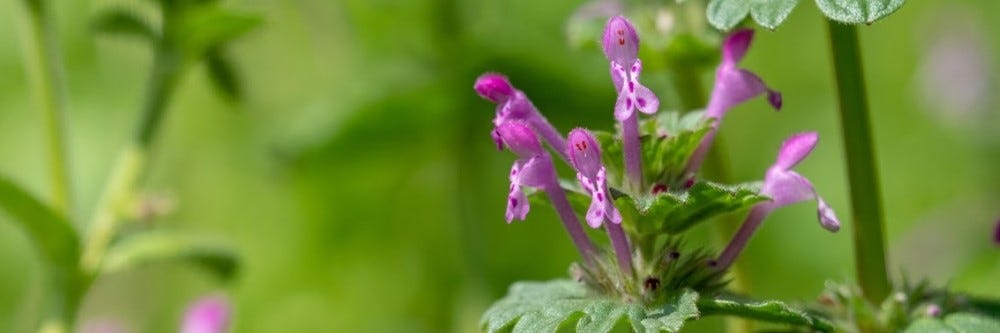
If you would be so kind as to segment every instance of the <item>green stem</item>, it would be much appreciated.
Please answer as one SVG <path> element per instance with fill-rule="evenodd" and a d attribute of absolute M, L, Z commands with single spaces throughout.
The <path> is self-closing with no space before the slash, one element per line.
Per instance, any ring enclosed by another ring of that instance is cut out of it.
<path fill-rule="evenodd" d="M 118 229 L 118 221 L 125 207 L 133 197 L 134 189 L 146 166 L 147 156 L 160 124 L 170 96 L 173 91 L 182 68 L 181 58 L 171 51 L 161 48 L 156 53 L 145 102 L 137 131 L 131 143 L 121 154 L 105 187 L 91 223 L 81 262 L 83 270 L 89 274 L 95 274 L 98 270 L 105 253 Z"/>
<path fill-rule="evenodd" d="M 50 19 L 49 7 L 45 1 L 36 0 L 25 2 L 28 11 L 29 35 L 23 39 L 27 74 L 37 101 L 42 109 L 48 138 L 48 151 L 50 163 L 50 169 L 52 204 L 55 209 L 70 218 L 71 214 L 71 183 L 69 174 L 65 133 L 65 84 L 63 79 L 57 34 Z"/>
<path fill-rule="evenodd" d="M 856 273 L 863 293 L 867 300 L 873 304 L 880 304 L 889 294 L 891 289 L 886 270 L 886 258 L 884 246 L 884 226 L 882 219 L 881 199 L 877 173 L 875 156 L 868 112 L 868 106 L 857 32 L 855 27 L 827 20 L 839 101 L 843 139 L 846 152 L 848 176 L 854 225 L 853 232 Z"/>

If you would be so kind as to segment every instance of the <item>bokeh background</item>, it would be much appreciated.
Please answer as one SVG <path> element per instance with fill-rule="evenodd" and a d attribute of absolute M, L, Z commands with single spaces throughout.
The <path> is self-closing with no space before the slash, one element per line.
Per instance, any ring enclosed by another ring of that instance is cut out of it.
<path fill-rule="evenodd" d="M 157 265 L 100 279 L 80 314 L 82 322 L 116 322 L 136 332 L 174 332 L 185 305 L 200 294 L 223 291 L 235 300 L 237 332 L 476 332 L 480 313 L 514 281 L 562 278 L 576 254 L 549 207 L 537 206 L 525 222 L 508 225 L 502 220 L 511 154 L 497 152 L 488 134 L 494 107 L 474 94 L 471 82 L 483 71 L 504 71 L 563 132 L 575 126 L 610 130 L 614 98 L 604 58 L 595 45 L 571 48 L 565 32 L 568 18 L 583 3 L 578 0 L 286 0 L 227 1 L 226 5 L 262 14 L 266 24 L 228 49 L 242 71 L 247 99 L 231 104 L 215 95 L 200 67 L 188 72 L 172 102 L 142 191 L 174 202 L 172 214 L 133 228 L 170 228 L 211 235 L 231 243 L 242 254 L 243 268 L 235 283 L 223 284 L 193 267 Z M 1000 2 L 989 0 L 912 0 L 890 18 L 860 29 L 872 108 L 893 274 L 928 278 L 961 290 L 1000 298 L 1000 253 L 988 236 L 1000 215 L 1000 21 Z M 803 1 L 778 31 L 761 31 L 744 64 L 785 94 L 785 109 L 775 114 L 760 99 L 733 110 L 722 129 L 734 177 L 741 182 L 760 179 L 784 137 L 801 130 L 819 130 L 822 142 L 801 169 L 846 222 L 850 214 L 824 22 L 813 1 Z M 70 144 L 77 217 L 89 217 L 115 156 L 133 130 L 152 54 L 142 42 L 92 34 L 89 19 L 101 9 L 124 1 L 53 1 L 68 82 Z M 755 296 L 810 301 L 828 280 L 852 280 L 850 225 L 834 235 L 817 228 L 813 205 L 802 204 L 779 211 L 768 220 L 739 261 Z M 1 0 L 0 5 L 0 171 L 40 196 L 49 196 L 42 115 L 28 90 L 22 44 L 25 27 L 21 1 Z M 45 289 L 38 255 L 8 216 L 0 214 L 0 332 L 26 332 L 38 318 Z M 648 71 L 643 78 L 671 106 L 669 72 Z M 702 323 L 704 331 L 721 329 L 717 324 Z"/>

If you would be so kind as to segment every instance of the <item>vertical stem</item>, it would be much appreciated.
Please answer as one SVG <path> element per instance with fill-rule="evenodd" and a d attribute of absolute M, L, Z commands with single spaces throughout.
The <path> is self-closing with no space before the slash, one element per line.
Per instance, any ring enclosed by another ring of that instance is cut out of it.
<path fill-rule="evenodd" d="M 890 292 L 890 285 L 886 270 L 886 258 L 884 246 L 884 226 L 882 220 L 881 200 L 868 109 L 868 105 L 856 27 L 827 20 L 834 70 L 838 93 L 842 132 L 846 153 L 848 177 L 851 195 L 852 215 L 854 222 L 853 232 L 856 273 L 863 293 L 869 302 L 878 305 Z"/>
<path fill-rule="evenodd" d="M 742 225 L 715 262 L 717 270 L 725 270 L 730 267 L 735 259 L 744 248 L 753 234 L 771 210 L 768 203 L 763 203 L 755 206 L 751 211 Z"/>
<path fill-rule="evenodd" d="M 528 120 L 529 123 L 538 135 L 542 137 L 561 158 L 568 163 L 571 164 L 568 154 L 566 140 L 562 134 L 543 116 L 540 113 L 536 112 Z"/>
<path fill-rule="evenodd" d="M 628 239 L 623 230 L 620 224 L 613 223 L 605 219 L 604 224 L 613 248 L 615 252 L 619 266 L 623 273 L 630 277 L 632 273 L 632 263 L 631 248 Z"/>
<path fill-rule="evenodd" d="M 638 122 L 638 111 L 633 111 L 632 115 L 625 120 L 621 121 L 624 159 L 627 177 L 629 178 L 629 182 L 633 191 L 639 193 L 643 193 L 642 182 L 642 175 L 641 144 L 639 135 Z"/>
<path fill-rule="evenodd" d="M 96 211 L 90 225 L 90 231 L 87 236 L 81 264 L 85 272 L 92 273 L 97 270 L 106 250 L 117 230 L 117 222 L 123 207 L 133 195 L 133 190 L 145 167 L 146 157 L 157 132 L 169 99 L 181 71 L 181 59 L 168 50 L 159 48 L 156 52 L 151 76 L 148 82 L 148 91 L 137 131 L 131 144 L 122 152 L 104 189 Z"/>
<path fill-rule="evenodd" d="M 52 204 L 55 209 L 69 217 L 72 212 L 71 196 L 72 192 L 69 174 L 65 134 L 65 84 L 63 79 L 57 34 L 51 21 L 48 4 L 40 0 L 24 1 L 27 8 L 30 34 L 23 40 L 27 73 L 36 99 L 42 109 L 48 140 L 48 150 L 50 169 Z"/>
<path fill-rule="evenodd" d="M 597 253 L 596 249 L 587 236 L 580 223 L 575 213 L 567 199 L 564 191 L 560 188 L 557 182 L 545 187 L 544 190 L 550 199 L 559 216 L 565 228 L 570 235 L 572 240 L 581 254 L 585 261 L 590 261 L 595 253 Z"/>

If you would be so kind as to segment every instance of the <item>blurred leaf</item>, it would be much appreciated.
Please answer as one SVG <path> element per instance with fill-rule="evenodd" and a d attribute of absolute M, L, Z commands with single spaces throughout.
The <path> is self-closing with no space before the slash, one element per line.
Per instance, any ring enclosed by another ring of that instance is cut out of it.
<path fill-rule="evenodd" d="M 701 298 L 696 305 L 703 315 L 727 315 L 748 318 L 775 323 L 809 327 L 818 331 L 829 332 L 834 330 L 832 323 L 825 319 L 791 307 L 782 302 L 773 300 L 763 301 L 757 301 L 745 300 L 728 297 Z"/>
<path fill-rule="evenodd" d="M 905 0 L 815 0 L 821 11 L 829 18 L 844 23 L 858 24 L 863 23 L 868 24 L 888 16 L 896 11 L 904 4 Z"/>
<path fill-rule="evenodd" d="M 178 25 L 178 29 L 173 36 L 179 40 L 175 41 L 190 55 L 199 57 L 207 52 L 243 35 L 254 29 L 262 23 L 262 19 L 258 15 L 227 10 L 210 6 L 186 11 Z"/>
<path fill-rule="evenodd" d="M 757 183 L 747 183 L 728 186 L 706 181 L 702 181 L 694 184 L 691 188 L 683 192 L 662 192 L 654 196 L 644 196 L 636 198 L 627 197 L 616 200 L 616 206 L 627 216 L 626 221 L 635 221 L 635 226 L 626 226 L 637 228 L 639 233 L 661 233 L 676 234 L 684 231 L 697 224 L 715 216 L 747 208 L 757 203 L 768 200 L 767 196 L 759 195 Z"/>
<path fill-rule="evenodd" d="M 759 25 L 769 29 L 774 29 L 782 24 L 798 3 L 798 0 L 710 0 L 706 12 L 709 22 L 719 30 L 729 30 L 738 25 L 749 13 Z M 870 23 L 890 15 L 902 6 L 905 0 L 815 0 L 822 12 L 830 19 L 844 23 L 856 24 L 863 23 Z"/>
<path fill-rule="evenodd" d="M 952 313 L 941 319 L 923 318 L 915 321 L 905 329 L 904 333 L 925 333 L 954 332 L 958 333 L 973 332 L 1000 332 L 1000 323 L 997 319 L 977 314 L 967 313 Z"/>
<path fill-rule="evenodd" d="M 584 286 L 579 283 L 567 280 L 557 280 L 546 282 L 518 282 L 512 285 L 507 296 L 493 304 L 482 317 L 481 325 L 487 332 L 553 332 L 571 328 L 578 332 L 610 332 L 619 322 L 624 321 L 634 332 L 677 332 L 682 328 L 685 322 L 698 317 L 698 310 L 695 305 L 699 295 L 695 292 L 688 290 L 661 305 L 649 307 L 633 303 L 624 303 L 607 298 L 590 296 Z"/>
<path fill-rule="evenodd" d="M 51 264 L 69 267 L 75 267 L 79 254 L 79 240 L 76 232 L 66 219 L 35 198 L 29 193 L 4 177 L 0 176 L 0 208 L 4 209 L 25 231 L 33 244 L 41 253 L 43 258 Z"/>
<path fill-rule="evenodd" d="M 99 33 L 120 35 L 134 37 L 154 43 L 159 39 L 157 32 L 150 26 L 148 22 L 132 11 L 122 8 L 116 8 L 103 11 L 94 18 L 92 28 Z"/>
<path fill-rule="evenodd" d="M 218 243 L 170 232 L 150 232 L 129 237 L 117 243 L 108 251 L 101 268 L 102 273 L 108 274 L 123 271 L 138 266 L 159 263 L 191 263 L 206 269 L 210 272 L 225 280 L 232 279 L 238 271 L 240 262 L 237 253 L 228 247 Z"/>
<path fill-rule="evenodd" d="M 208 76 L 213 85 L 219 93 L 231 101 L 239 101 L 243 98 L 243 93 L 238 74 L 236 69 L 230 61 L 224 56 L 220 50 L 211 50 L 206 56 L 206 60 L 205 64 Z"/>

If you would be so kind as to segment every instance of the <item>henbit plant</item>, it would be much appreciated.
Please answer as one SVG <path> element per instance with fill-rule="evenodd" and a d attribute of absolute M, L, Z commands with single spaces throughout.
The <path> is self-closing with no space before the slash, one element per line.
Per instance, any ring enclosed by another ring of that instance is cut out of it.
<path fill-rule="evenodd" d="M 138 129 L 113 170 L 92 221 L 87 225 L 80 224 L 73 214 L 69 202 L 70 180 L 65 169 L 67 151 L 62 145 L 65 135 L 61 119 L 65 104 L 58 52 L 49 3 L 43 0 L 25 0 L 25 4 L 32 34 L 26 37 L 32 47 L 27 54 L 29 78 L 33 81 L 44 112 L 51 143 L 54 199 L 51 206 L 4 177 L 0 177 L 0 205 L 26 233 L 41 255 L 49 282 L 47 311 L 39 327 L 44 332 L 73 332 L 78 307 L 97 276 L 157 262 L 188 262 L 207 269 L 226 281 L 235 276 L 239 261 L 234 251 L 215 241 L 174 232 L 156 231 L 120 234 L 122 223 L 138 217 L 129 215 L 129 207 L 141 201 L 136 189 L 146 167 L 147 157 L 172 94 L 187 68 L 204 61 L 221 92 L 234 99 L 239 96 L 237 76 L 221 52 L 227 44 L 259 24 L 260 20 L 255 16 L 224 9 L 215 1 L 177 0 L 162 0 L 155 2 L 162 17 L 160 27 L 155 27 L 127 11 L 113 10 L 103 13 L 94 26 L 100 32 L 124 33 L 139 36 L 154 47 L 154 62 Z"/>
<path fill-rule="evenodd" d="M 545 201 L 529 192 L 531 187 L 547 194 L 584 259 L 571 267 L 572 280 L 514 284 L 507 297 L 496 303 L 483 317 L 483 327 L 490 331 L 554 331 L 560 328 L 574 328 L 580 331 L 604 332 L 620 326 L 637 331 L 677 331 L 686 321 L 708 314 L 729 314 L 823 330 L 834 328 L 829 321 L 775 301 L 759 302 L 736 297 L 724 291 L 727 269 L 767 214 L 775 208 L 807 199 L 818 199 L 821 225 L 834 232 L 840 225 L 830 208 L 817 197 L 809 181 L 789 169 L 807 156 L 818 141 L 815 133 L 797 134 L 786 141 L 762 186 L 755 184 L 724 185 L 695 177 L 701 160 L 692 158 L 710 146 L 711 137 L 728 108 L 765 93 L 776 107 L 780 106 L 780 95 L 752 73 L 735 67 L 735 62 L 748 50 L 752 33 L 744 30 L 733 34 L 727 40 L 723 51 L 727 60 L 720 67 L 710 112 L 684 115 L 669 111 L 641 122 L 635 109 L 649 115 L 658 112 L 658 98 L 636 80 L 642 68 L 638 57 L 639 39 L 630 21 L 618 15 L 609 20 L 601 43 L 610 63 L 612 80 L 619 96 L 613 114 L 620 123 L 618 134 L 574 129 L 566 140 L 542 136 L 552 147 L 567 146 L 564 154 L 577 172 L 577 181 L 560 181 L 531 124 L 504 115 L 531 114 L 533 119 L 542 118 L 532 106 L 530 112 L 517 111 L 518 105 L 531 105 L 524 94 L 519 94 L 522 104 L 500 104 L 494 134 L 500 148 L 507 148 L 519 156 L 511 172 L 511 194 L 508 199 L 507 221 L 525 218 L 530 207 L 525 199 L 530 195 L 537 204 Z M 685 231 L 711 217 L 753 207 L 743 227 L 719 258 L 710 249 L 685 243 Z M 489 72 L 476 81 L 475 90 L 486 99 L 496 102 L 516 90 L 504 77 Z M 595 247 L 583 231 L 573 209 L 585 212 L 587 224 L 593 228 L 604 228 L 610 237 L 611 251 Z"/>
<path fill-rule="evenodd" d="M 818 328 L 803 320 L 795 330 L 835 330 L 849 332 L 932 332 L 951 331 L 1000 332 L 1000 301 L 953 293 L 939 287 L 933 288 L 926 283 L 910 284 L 903 275 L 903 283 L 891 284 L 886 270 L 884 236 L 880 198 L 864 80 L 855 24 L 872 22 L 887 16 L 902 6 L 903 0 L 816 0 L 827 19 L 839 99 L 851 194 L 854 247 L 858 286 L 829 283 L 818 304 L 809 306 L 811 315 L 827 319 L 834 325 Z M 673 3 L 619 3 L 615 1 L 596 0 L 581 8 L 570 20 L 567 32 L 573 45 L 582 46 L 593 37 L 595 18 L 610 16 L 623 11 L 639 17 L 642 31 L 654 36 L 653 48 L 642 53 L 672 78 L 678 101 L 673 104 L 684 112 L 708 104 L 706 113 L 718 114 L 719 106 L 740 93 L 727 93 L 727 84 L 737 87 L 734 91 L 753 92 L 747 98 L 766 93 L 775 109 L 781 108 L 781 96 L 766 86 L 758 77 L 735 67 L 743 53 L 729 51 L 733 44 L 741 44 L 740 33 L 752 37 L 747 30 L 737 30 L 723 44 L 722 64 L 716 70 L 716 82 L 710 99 L 706 101 L 701 91 L 699 74 L 713 57 L 705 52 L 715 48 L 702 20 L 690 17 L 696 14 L 706 15 L 708 23 L 721 30 L 728 30 L 740 24 L 748 14 L 763 27 L 775 29 L 799 1 L 779 0 L 737 1 L 728 0 L 680 1 Z M 574 328 L 583 331 L 608 331 L 627 313 L 632 330 L 676 330 L 685 318 L 694 318 L 697 313 L 711 314 L 723 309 L 755 309 L 741 315 L 753 318 L 775 320 L 775 312 L 768 314 L 761 310 L 772 306 L 741 307 L 739 302 L 723 296 L 712 302 L 695 302 L 696 307 L 668 306 L 672 314 L 658 313 L 672 324 L 657 328 L 653 321 L 643 321 L 642 329 L 633 324 L 644 312 L 632 312 L 608 304 L 590 305 L 590 310 L 573 310 L 586 302 L 575 299 L 593 297 L 593 290 L 565 282 L 560 285 L 514 284 L 509 296 L 488 311 L 484 318 L 486 329 Z M 832 230 L 840 228 L 829 207 L 815 193 L 810 183 L 790 170 L 789 157 L 812 149 L 815 137 L 808 133 L 792 137 L 783 148 L 777 163 L 767 171 L 764 185 L 754 194 L 767 201 L 756 205 L 721 255 L 708 265 L 734 270 L 732 259 L 743 248 L 746 240 L 770 209 L 799 200 L 816 199 L 821 225 Z M 714 176 L 723 181 L 728 179 L 728 161 L 719 154 L 721 149 L 709 149 L 717 121 L 696 138 L 702 145 L 694 155 L 681 149 L 669 156 L 684 156 L 689 171 L 676 171 L 690 175 L 706 159 Z M 596 133 L 605 151 L 622 152 L 622 144 L 610 134 Z M 633 233 L 636 258 L 640 258 L 648 242 Z M 623 170 L 620 161 L 604 159 L 612 178 Z M 654 163 L 673 165 L 684 164 L 671 158 L 649 154 Z M 624 216 L 626 230 L 633 231 L 628 206 L 618 205 Z M 504 312 L 513 308 L 527 314 L 515 325 L 507 325 L 518 319 Z M 676 189 L 677 184 L 654 184 L 654 190 Z M 668 132 L 656 131 L 654 125 L 645 139 L 656 138 Z M 660 24 L 664 16 L 674 23 L 666 32 Z M 689 124 L 702 117 L 690 115 L 669 117 L 688 120 Z M 629 195 L 613 185 L 610 192 L 617 197 Z M 784 317 L 783 322 L 794 324 L 799 316 Z M 567 313 L 570 320 L 559 321 L 553 316 Z M 601 324 L 590 323 L 596 318 L 609 320 Z M 1000 244 L 1000 227 L 998 223 L 995 237 Z M 683 305 L 685 297 L 672 299 Z M 733 271 L 731 277 L 736 280 L 740 273 Z M 688 276 L 687 286 L 697 279 Z M 638 226 L 645 226 L 639 213 Z M 746 332 L 750 326 L 737 326 Z M 660 174 L 673 174 L 669 169 Z M 595 309 L 612 309 L 604 312 Z"/>

